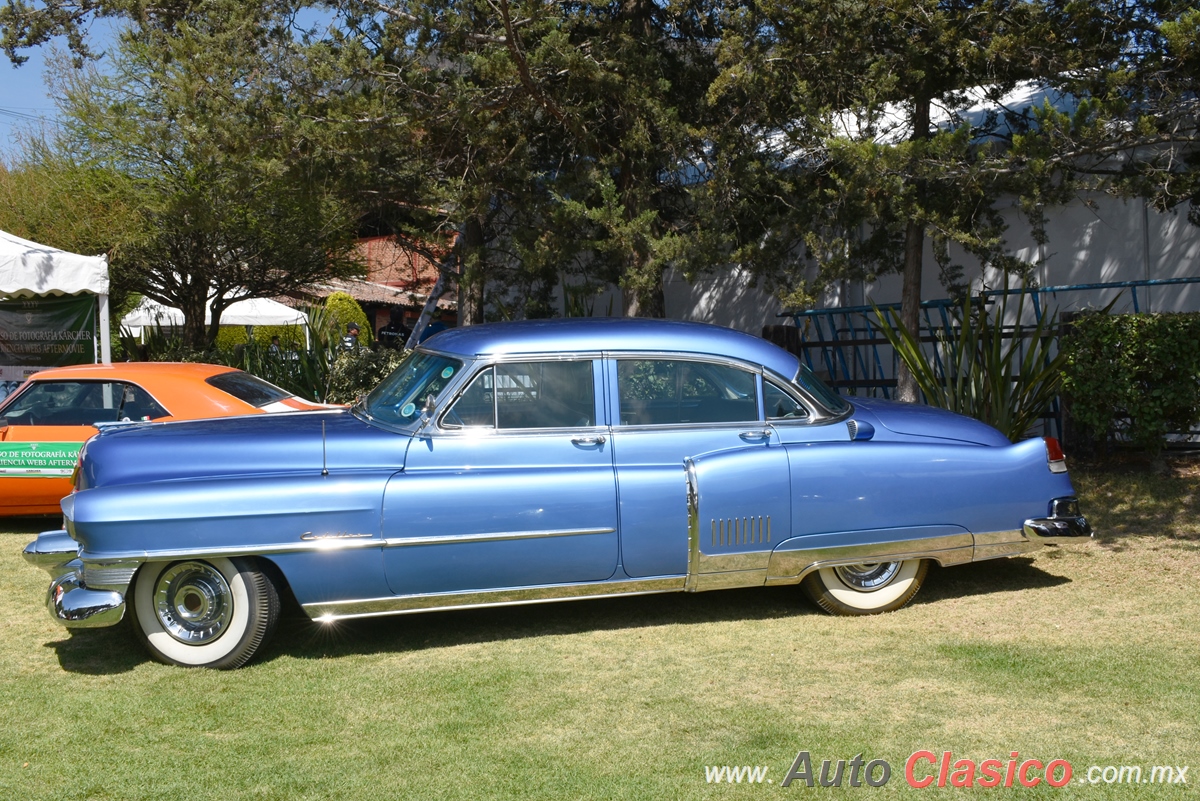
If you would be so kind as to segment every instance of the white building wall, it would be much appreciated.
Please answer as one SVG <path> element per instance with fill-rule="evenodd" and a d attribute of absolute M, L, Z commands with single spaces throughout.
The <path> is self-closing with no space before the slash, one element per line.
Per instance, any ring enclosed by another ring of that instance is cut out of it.
<path fill-rule="evenodd" d="M 1045 263 L 1034 274 L 1043 287 L 1200 276 L 1200 227 L 1190 224 L 1183 212 L 1157 213 L 1142 202 L 1099 195 L 1048 211 L 1048 242 L 1040 247 L 1032 238 L 1027 221 L 1012 206 L 1004 212 L 1010 226 L 1006 237 L 1010 253 L 1025 261 Z M 668 273 L 665 288 L 667 317 L 707 322 L 759 334 L 764 326 L 788 321 L 777 316 L 783 308 L 773 294 L 760 290 L 746 271 L 735 268 L 729 273 L 701 277 L 691 284 L 677 273 Z M 899 303 L 902 277 L 892 274 L 870 284 L 855 282 L 832 287 L 824 299 L 828 307 Z M 1136 289 L 1140 312 L 1200 311 L 1200 284 Z M 1049 293 L 1041 297 L 1044 307 L 1066 311 L 1103 307 L 1117 295 L 1117 290 Z M 953 259 L 964 266 L 973 291 L 1003 287 L 1003 276 L 994 270 L 983 271 L 970 255 L 952 250 Z M 926 247 L 922 292 L 925 299 L 945 298 L 931 249 Z M 1124 288 L 1113 311 L 1134 311 L 1133 293 Z M 621 307 L 620 295 L 615 295 L 614 313 Z"/>

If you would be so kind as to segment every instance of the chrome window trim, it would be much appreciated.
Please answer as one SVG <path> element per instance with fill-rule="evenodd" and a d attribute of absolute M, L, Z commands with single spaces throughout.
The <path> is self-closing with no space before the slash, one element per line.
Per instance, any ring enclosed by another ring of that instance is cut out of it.
<path fill-rule="evenodd" d="M 619 372 L 616 373 L 618 383 L 611 389 L 616 403 L 611 428 L 623 431 L 634 431 L 724 428 L 749 425 L 764 422 L 764 411 L 761 380 L 765 369 L 762 365 L 734 358 L 712 354 L 667 352 L 663 351 L 620 351 L 605 353 L 605 358 L 612 362 L 615 368 L 618 362 L 632 360 L 659 360 L 686 361 L 730 367 L 748 372 L 755 376 L 756 406 L 757 419 L 703 423 L 684 422 L 680 423 L 620 424 L 620 397 Z"/>
<path fill-rule="evenodd" d="M 814 407 L 821 408 L 806 397 L 794 391 L 797 387 L 791 382 L 779 380 L 775 374 L 764 367 L 761 378 L 763 387 L 760 393 L 761 415 L 764 422 L 771 425 L 779 424 L 790 425 L 799 423 L 809 425 L 820 419 L 820 415 L 814 411 Z M 807 416 L 803 418 L 768 420 L 765 413 L 765 386 L 768 383 L 801 405 L 807 412 Z"/>
<path fill-rule="evenodd" d="M 591 362 L 593 370 L 592 381 L 593 416 L 604 409 L 601 400 L 603 389 L 597 389 L 602 383 L 602 358 L 600 354 L 582 352 L 563 354 L 508 354 L 494 360 L 481 358 L 466 364 L 479 369 L 472 371 L 462 370 L 468 377 L 455 387 L 450 399 L 435 417 L 435 428 L 439 435 L 460 436 L 465 434 L 493 436 L 516 435 L 527 436 L 532 433 L 550 433 L 555 434 L 599 431 L 607 433 L 610 428 L 606 425 L 522 428 L 498 428 L 495 423 L 491 426 L 457 426 L 444 424 L 445 417 L 479 375 L 501 364 L 545 361 L 568 362 Z M 499 420 L 496 404 L 499 397 L 495 395 L 495 378 L 494 378 L 493 421 Z M 598 369 L 601 373 L 598 381 Z"/>

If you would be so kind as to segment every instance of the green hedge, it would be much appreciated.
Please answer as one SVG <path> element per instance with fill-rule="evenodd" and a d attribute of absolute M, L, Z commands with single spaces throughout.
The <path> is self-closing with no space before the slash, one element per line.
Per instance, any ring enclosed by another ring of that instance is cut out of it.
<path fill-rule="evenodd" d="M 1200 422 L 1200 313 L 1113 315 L 1089 312 L 1076 319 L 1061 344 L 1066 354 L 1063 387 L 1069 397 L 1071 420 L 1093 437 L 1106 438 L 1115 434 L 1127 438 L 1132 444 L 1156 452 L 1164 446 L 1167 432 L 1187 431 Z"/>

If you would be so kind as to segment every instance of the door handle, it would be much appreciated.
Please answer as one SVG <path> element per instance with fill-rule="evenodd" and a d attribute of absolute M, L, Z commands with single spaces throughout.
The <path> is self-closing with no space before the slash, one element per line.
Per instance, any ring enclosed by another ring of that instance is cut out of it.
<path fill-rule="evenodd" d="M 764 429 L 762 430 L 754 430 L 741 432 L 738 436 L 744 440 L 751 441 L 758 441 L 770 439 L 771 434 L 771 429 Z"/>
<path fill-rule="evenodd" d="M 606 442 L 606 437 L 601 435 L 602 436 L 587 436 L 573 437 L 571 441 L 575 444 L 580 446 L 601 445 Z"/>

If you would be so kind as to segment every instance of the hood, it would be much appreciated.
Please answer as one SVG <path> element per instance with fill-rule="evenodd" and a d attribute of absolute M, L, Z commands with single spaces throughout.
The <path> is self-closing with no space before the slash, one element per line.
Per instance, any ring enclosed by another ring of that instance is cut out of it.
<path fill-rule="evenodd" d="M 975 419 L 941 409 L 921 404 L 911 404 L 878 399 L 854 398 L 855 416 L 873 423 L 877 423 L 894 433 L 991 446 L 1007 446 L 1013 444 L 996 429 Z"/>
<path fill-rule="evenodd" d="M 81 489 L 112 485 L 191 478 L 308 472 L 344 469 L 402 469 L 410 436 L 376 429 L 343 410 L 287 413 L 189 421 L 145 424 L 107 429 L 87 442 L 79 485 Z"/>

